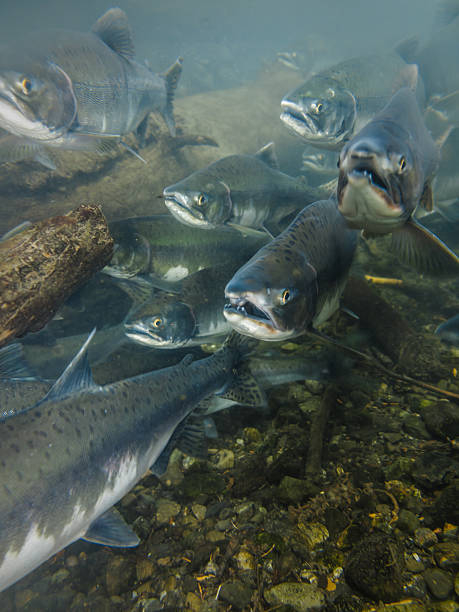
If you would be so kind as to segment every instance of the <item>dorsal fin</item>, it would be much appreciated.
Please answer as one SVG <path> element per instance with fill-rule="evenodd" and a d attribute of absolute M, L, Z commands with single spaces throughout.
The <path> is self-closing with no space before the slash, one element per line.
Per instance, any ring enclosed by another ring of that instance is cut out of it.
<path fill-rule="evenodd" d="M 70 395 L 70 394 L 80 392 L 84 390 L 96 389 L 100 388 L 94 383 L 88 360 L 88 350 L 89 344 L 96 332 L 96 328 L 94 328 L 81 348 L 49 391 L 39 403 L 58 400 Z"/>
<path fill-rule="evenodd" d="M 259 159 L 275 170 L 279 170 L 279 165 L 276 153 L 275 152 L 275 146 L 272 141 L 264 146 L 258 151 L 254 155 Z"/>
<path fill-rule="evenodd" d="M 120 8 L 112 8 L 102 15 L 95 23 L 92 28 L 92 32 L 100 38 L 108 46 L 115 52 L 127 59 L 133 58 L 135 53 L 132 32 L 126 14 Z"/>

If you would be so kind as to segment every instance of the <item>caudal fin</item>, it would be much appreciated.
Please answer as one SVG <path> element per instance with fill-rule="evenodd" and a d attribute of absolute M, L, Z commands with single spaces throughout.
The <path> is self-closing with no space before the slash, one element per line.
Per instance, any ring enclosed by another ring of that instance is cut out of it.
<path fill-rule="evenodd" d="M 173 114 L 173 103 L 175 92 L 182 70 L 183 59 L 180 56 L 173 65 L 164 73 L 161 75 L 165 78 L 167 97 L 166 106 L 163 115 L 169 130 L 172 137 L 175 137 L 176 133 L 175 122 Z"/>

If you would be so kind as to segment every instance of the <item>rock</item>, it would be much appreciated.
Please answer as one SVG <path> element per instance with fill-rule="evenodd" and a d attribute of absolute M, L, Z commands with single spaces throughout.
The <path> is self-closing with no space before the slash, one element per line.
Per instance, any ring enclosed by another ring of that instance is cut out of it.
<path fill-rule="evenodd" d="M 403 419 L 403 427 L 406 432 L 407 433 L 415 438 L 420 439 L 430 439 L 430 435 L 421 417 L 415 414 L 410 413 L 407 417 Z"/>
<path fill-rule="evenodd" d="M 409 572 L 416 573 L 424 571 L 425 567 L 424 563 L 420 557 L 416 552 L 405 557 L 406 568 Z"/>
<path fill-rule="evenodd" d="M 106 588 L 109 596 L 118 595 L 128 589 L 130 583 L 133 577 L 134 569 L 132 562 L 125 557 L 121 556 L 114 556 L 108 563 L 106 569 L 105 576 Z"/>
<path fill-rule="evenodd" d="M 455 593 L 458 597 L 459 595 L 459 572 L 457 573 L 456 573 L 454 581 L 454 587 Z"/>
<path fill-rule="evenodd" d="M 441 439 L 453 439 L 459 436 L 459 412 L 457 406 L 446 400 L 441 400 L 432 405 L 426 407 L 422 409 L 421 414 L 428 430 L 432 435 Z"/>
<path fill-rule="evenodd" d="M 226 449 L 222 449 L 218 451 L 217 456 L 217 462 L 215 465 L 216 469 L 223 471 L 234 468 L 234 454 L 232 450 Z"/>
<path fill-rule="evenodd" d="M 425 580 L 428 588 L 432 595 L 437 599 L 447 599 L 453 590 L 453 579 L 451 575 L 443 570 L 436 568 L 429 568 L 422 574 Z"/>
<path fill-rule="evenodd" d="M 417 601 L 413 600 L 404 600 L 399 602 L 378 606 L 377 612 L 426 612 L 426 607 L 421 603 Z"/>
<path fill-rule="evenodd" d="M 300 503 L 308 497 L 308 489 L 307 482 L 304 480 L 288 476 L 284 476 L 279 484 L 278 491 L 279 498 L 288 503 L 295 504 Z"/>
<path fill-rule="evenodd" d="M 154 564 L 150 560 L 146 559 L 140 559 L 137 563 L 136 567 L 136 571 L 137 579 L 141 582 L 146 580 L 152 576 L 154 569 Z"/>
<path fill-rule="evenodd" d="M 414 574 L 409 577 L 404 584 L 404 595 L 406 596 L 415 598 L 419 600 L 425 600 L 427 593 L 427 589 L 425 581 L 423 577 L 419 574 Z"/>
<path fill-rule="evenodd" d="M 448 570 L 459 570 L 459 543 L 455 542 L 443 542 L 435 545 L 434 550 L 434 554 L 435 560 L 438 566 L 443 569 Z"/>
<path fill-rule="evenodd" d="M 321 590 L 312 584 L 296 583 L 282 583 L 265 590 L 263 595 L 265 599 L 271 606 L 286 605 L 291 606 L 296 612 L 306 612 L 323 606 L 325 602 L 325 595 Z"/>
<path fill-rule="evenodd" d="M 223 584 L 220 590 L 219 598 L 231 604 L 237 609 L 241 610 L 250 603 L 252 595 L 252 589 L 237 579 L 233 579 Z"/>
<path fill-rule="evenodd" d="M 261 442 L 262 440 L 262 436 L 259 430 L 253 427 L 246 427 L 243 431 L 243 439 L 246 444 L 256 444 Z"/>
<path fill-rule="evenodd" d="M 402 573 L 404 566 L 403 554 L 400 545 L 395 539 L 384 533 L 374 533 L 363 539 L 351 550 L 345 568 L 345 578 L 351 585 L 364 594 L 373 599 L 391 602 L 400 599 L 403 593 Z"/>
<path fill-rule="evenodd" d="M 459 481 L 456 480 L 444 489 L 436 500 L 430 511 L 434 524 L 442 527 L 445 522 L 456 524 L 459 524 Z"/>
<path fill-rule="evenodd" d="M 431 530 L 427 528 L 417 528 L 414 533 L 414 540 L 417 546 L 424 548 L 427 548 L 437 543 L 438 541 L 437 535 Z"/>
<path fill-rule="evenodd" d="M 458 606 L 457 602 L 448 600 L 450 601 L 444 601 L 433 604 L 431 608 L 432 612 L 457 612 L 458 610 Z"/>
<path fill-rule="evenodd" d="M 241 548 L 234 557 L 240 570 L 256 570 L 256 561 L 253 555 L 245 548 Z"/>
<path fill-rule="evenodd" d="M 181 508 L 180 504 L 166 498 L 158 499 L 157 505 L 156 518 L 158 524 L 166 524 L 174 517 L 180 512 Z"/>
<path fill-rule="evenodd" d="M 69 577 L 70 573 L 67 569 L 61 567 L 58 571 L 53 574 L 51 578 L 51 582 L 54 584 L 58 584 L 64 581 Z"/>
<path fill-rule="evenodd" d="M 185 606 L 187 610 L 191 610 L 193 612 L 199 612 L 201 609 L 203 603 L 201 599 L 195 593 L 191 592 L 189 592 L 186 597 L 185 604 Z"/>
<path fill-rule="evenodd" d="M 413 534 L 415 530 L 419 528 L 420 522 L 414 513 L 410 511 L 405 509 L 401 509 L 398 515 L 398 519 L 396 524 L 399 529 L 408 533 Z"/>
<path fill-rule="evenodd" d="M 207 510 L 206 506 L 197 503 L 193 503 L 191 507 L 193 514 L 199 522 L 205 519 Z"/>
<path fill-rule="evenodd" d="M 299 522 L 297 526 L 300 536 L 306 544 L 309 549 L 313 549 L 322 544 L 329 538 L 329 533 L 326 527 L 320 523 L 305 523 Z"/>

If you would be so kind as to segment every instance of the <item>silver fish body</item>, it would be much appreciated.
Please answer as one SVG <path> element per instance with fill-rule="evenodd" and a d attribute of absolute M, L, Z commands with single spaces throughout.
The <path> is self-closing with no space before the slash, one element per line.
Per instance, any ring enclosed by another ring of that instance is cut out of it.
<path fill-rule="evenodd" d="M 395 51 L 381 55 L 370 55 L 348 59 L 319 72 L 284 97 L 281 103 L 281 119 L 291 131 L 313 146 L 334 150 L 339 150 L 345 142 L 351 139 L 388 101 L 396 81 L 407 65 Z M 419 97 L 423 100 L 422 87 L 419 87 Z"/>
<path fill-rule="evenodd" d="M 348 228 L 337 208 L 335 199 L 313 203 L 305 208 L 283 232 L 269 244 L 259 250 L 245 265 L 240 268 L 226 286 L 225 294 L 228 299 L 224 313 L 231 326 L 241 333 L 265 340 L 282 340 L 303 334 L 312 326 L 319 326 L 338 309 L 340 296 L 344 288 L 356 246 L 357 238 L 356 232 Z"/>
<path fill-rule="evenodd" d="M 104 386 L 95 385 L 87 368 L 86 344 L 45 398 L 24 412 L 3 419 L 0 423 L 1 438 L 0 501 L 2 520 L 0 527 L 0 588 L 4 589 L 35 568 L 52 555 L 80 537 L 101 543 L 130 547 L 138 543 L 138 538 L 126 525 L 106 513 L 137 482 L 159 457 L 178 425 L 184 421 L 202 399 L 227 386 L 231 381 L 242 351 L 239 340 L 232 336 L 224 346 L 212 356 L 192 363 L 188 359 L 176 366 Z"/>
<path fill-rule="evenodd" d="M 181 62 L 177 62 L 165 76 L 155 74 L 133 59 L 134 49 L 130 30 L 126 16 L 120 9 L 110 9 L 96 23 L 91 32 L 86 33 L 60 30 L 30 34 L 27 43 L 19 48 L 5 48 L 0 60 L 0 126 L 16 139 L 0 140 L 0 146 L 9 144 L 12 155 L 22 147 L 24 151 L 29 147 L 32 152 L 42 145 L 56 148 L 76 150 L 103 150 L 104 146 L 119 141 L 120 137 L 136 129 L 150 111 L 157 111 L 163 114 L 172 133 L 175 129 L 172 114 L 172 100 L 175 87 L 181 71 Z"/>

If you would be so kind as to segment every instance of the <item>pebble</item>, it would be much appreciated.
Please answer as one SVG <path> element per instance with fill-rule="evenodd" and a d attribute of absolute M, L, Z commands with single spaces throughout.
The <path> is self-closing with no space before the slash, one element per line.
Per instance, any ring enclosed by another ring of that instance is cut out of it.
<path fill-rule="evenodd" d="M 238 609 L 242 609 L 250 604 L 253 592 L 251 588 L 239 580 L 233 579 L 223 584 L 219 593 L 219 598 L 229 603 Z"/>
<path fill-rule="evenodd" d="M 191 610 L 193 612 L 199 612 L 201 609 L 203 603 L 200 597 L 198 597 L 195 593 L 191 592 L 189 592 L 186 597 L 185 603 L 185 607 L 187 610 Z"/>
<path fill-rule="evenodd" d="M 329 533 L 326 527 L 320 523 L 306 523 L 298 522 L 298 530 L 302 539 L 309 549 L 312 550 L 321 544 L 323 544 L 329 537 Z"/>
<path fill-rule="evenodd" d="M 208 532 L 207 531 L 206 537 L 207 541 L 214 543 L 223 541 L 227 538 L 226 537 L 224 533 L 216 530 L 212 530 Z"/>
<path fill-rule="evenodd" d="M 137 563 L 136 567 L 136 571 L 137 579 L 142 582 L 151 577 L 153 573 L 154 569 L 154 564 L 150 560 L 146 559 L 140 559 Z"/>
<path fill-rule="evenodd" d="M 431 530 L 427 528 L 417 528 L 414 533 L 414 541 L 416 545 L 423 548 L 427 548 L 436 544 L 438 541 L 437 535 Z"/>
<path fill-rule="evenodd" d="M 224 471 L 228 469 L 233 469 L 235 461 L 233 451 L 228 449 L 222 449 L 218 451 L 217 456 L 217 462 L 215 466 L 218 470 Z"/>
<path fill-rule="evenodd" d="M 434 554 L 435 560 L 437 564 L 440 568 L 445 569 L 459 570 L 459 543 L 453 542 L 443 542 L 445 543 L 436 544 L 434 547 Z"/>
<path fill-rule="evenodd" d="M 447 599 L 453 590 L 453 579 L 451 575 L 443 570 L 436 568 L 429 568 L 422 574 L 425 580 L 428 588 L 431 593 L 435 598 L 440 600 Z"/>
<path fill-rule="evenodd" d="M 118 595 L 126 590 L 132 579 L 133 567 L 131 562 L 123 556 L 115 556 L 108 562 L 105 573 L 106 581 L 106 588 L 109 596 Z"/>
<path fill-rule="evenodd" d="M 181 505 L 173 501 L 165 498 L 160 498 L 157 503 L 156 519 L 159 525 L 169 523 L 170 519 L 178 515 L 181 509 Z"/>
<path fill-rule="evenodd" d="M 398 517 L 397 524 L 396 522 L 397 527 L 403 531 L 413 534 L 420 526 L 420 522 L 417 516 L 412 512 L 408 510 L 402 508 L 399 512 Z"/>
<path fill-rule="evenodd" d="M 321 608 L 325 602 L 325 596 L 322 591 L 312 584 L 304 583 L 287 583 L 279 584 L 269 588 L 264 591 L 264 597 L 271 606 L 284 605 L 290 606 L 297 612 L 307 612 L 311 610 Z"/>
<path fill-rule="evenodd" d="M 246 427 L 243 431 L 243 440 L 246 444 L 257 443 L 261 442 L 262 438 L 262 436 L 259 430 L 253 427 Z"/>
<path fill-rule="evenodd" d="M 64 568 L 60 568 L 58 571 L 53 574 L 51 578 L 51 582 L 54 584 L 58 584 L 62 582 L 67 579 L 70 574 L 68 570 Z"/>
<path fill-rule="evenodd" d="M 191 507 L 192 512 L 198 521 L 203 521 L 205 518 L 207 509 L 204 505 L 196 503 L 193 503 Z"/>
<path fill-rule="evenodd" d="M 241 548 L 234 557 L 240 570 L 256 570 L 256 562 L 254 557 L 248 550 Z"/>
<path fill-rule="evenodd" d="M 416 573 L 424 571 L 425 565 L 420 556 L 416 553 L 411 553 L 413 554 L 406 555 L 405 560 L 406 568 L 409 572 Z"/>
<path fill-rule="evenodd" d="M 78 564 L 78 558 L 74 555 L 69 555 L 71 556 L 67 557 L 65 562 L 67 567 L 70 568 L 76 567 Z"/>

